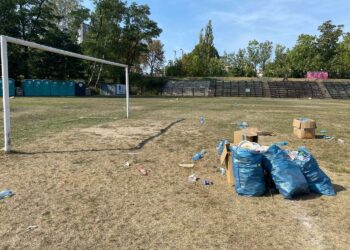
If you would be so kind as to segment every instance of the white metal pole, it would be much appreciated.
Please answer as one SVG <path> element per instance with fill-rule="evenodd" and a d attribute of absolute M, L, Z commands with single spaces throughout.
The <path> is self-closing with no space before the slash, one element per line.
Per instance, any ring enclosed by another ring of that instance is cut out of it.
<path fill-rule="evenodd" d="M 1 52 L 2 72 L 2 76 L 3 98 L 3 102 L 4 124 L 4 145 L 5 143 L 4 151 L 8 153 L 9 152 L 11 151 L 10 127 L 10 110 L 9 95 L 9 91 L 8 70 L 8 65 L 7 44 L 7 40 L 5 36 L 1 36 L 0 41 L 1 39 Z"/>
<path fill-rule="evenodd" d="M 125 69 L 126 77 L 126 115 L 128 119 L 129 117 L 129 78 L 128 65 Z"/>

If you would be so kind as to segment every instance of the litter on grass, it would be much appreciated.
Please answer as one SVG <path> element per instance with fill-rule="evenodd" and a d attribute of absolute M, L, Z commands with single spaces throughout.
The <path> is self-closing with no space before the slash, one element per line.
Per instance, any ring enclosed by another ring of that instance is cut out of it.
<path fill-rule="evenodd" d="M 201 152 L 194 155 L 192 159 L 192 161 L 196 161 L 202 158 L 203 158 L 203 157 L 206 152 L 207 151 L 203 150 Z"/>
<path fill-rule="evenodd" d="M 193 168 L 194 166 L 194 164 L 192 163 L 188 164 L 184 163 L 183 164 L 179 164 L 180 167 L 187 168 Z"/>
<path fill-rule="evenodd" d="M 213 181 L 206 179 L 204 180 L 203 180 L 202 184 L 207 186 L 208 185 L 212 185 L 215 183 Z"/>
<path fill-rule="evenodd" d="M 236 146 L 230 145 L 226 151 L 222 149 L 222 145 L 225 144 L 223 139 L 217 148 L 221 162 L 224 155 L 232 158 L 231 164 L 226 162 L 226 170 L 233 169 L 233 175 L 228 172 L 225 173 L 234 177 L 236 191 L 239 195 L 248 196 L 262 196 L 268 189 L 272 195 L 271 191 L 276 189 L 287 199 L 291 199 L 297 196 L 309 193 L 310 192 L 325 195 L 336 195 L 330 179 L 320 168 L 316 160 L 306 148 L 300 147 L 296 150 L 285 150 L 283 147 L 288 145 L 288 142 L 275 143 L 268 147 L 260 145 L 254 142 L 247 141 L 243 141 Z"/>
<path fill-rule="evenodd" d="M 27 231 L 30 231 L 38 228 L 38 226 L 34 225 L 29 226 L 27 227 Z"/>
<path fill-rule="evenodd" d="M 142 176 L 147 176 L 148 174 L 148 172 L 143 165 L 141 165 L 137 167 L 137 169 L 140 173 Z"/>
<path fill-rule="evenodd" d="M 6 197 L 10 197 L 14 195 L 14 194 L 10 189 L 6 189 L 0 192 L 0 200 L 6 198 Z"/>
<path fill-rule="evenodd" d="M 193 174 L 188 177 L 188 182 L 193 183 L 194 183 L 200 179 L 196 174 Z"/>

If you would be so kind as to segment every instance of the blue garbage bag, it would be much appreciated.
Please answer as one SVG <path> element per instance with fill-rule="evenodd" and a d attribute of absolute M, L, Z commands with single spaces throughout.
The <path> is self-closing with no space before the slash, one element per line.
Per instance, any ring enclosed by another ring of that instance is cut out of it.
<path fill-rule="evenodd" d="M 310 152 L 304 147 L 298 147 L 298 155 L 294 161 L 298 164 L 302 171 L 308 183 L 309 188 L 311 192 L 319 194 L 327 195 L 328 196 L 332 196 L 336 195 L 336 193 L 331 182 L 330 178 L 320 169 L 318 164 L 316 160 Z"/>
<path fill-rule="evenodd" d="M 262 154 L 258 152 L 238 147 L 230 147 L 230 151 L 232 151 L 232 155 L 233 169 L 235 180 L 235 190 L 239 195 L 250 196 L 260 196 L 264 194 L 266 189 L 264 175 L 264 171 L 261 164 Z"/>
<path fill-rule="evenodd" d="M 297 195 L 309 193 L 308 184 L 300 168 L 296 163 L 292 161 L 287 152 L 278 146 L 273 144 L 264 154 L 262 162 L 263 162 L 263 166 L 266 171 L 271 174 L 273 180 L 277 188 L 282 195 L 287 199 L 291 199 Z"/>
<path fill-rule="evenodd" d="M 218 153 L 219 157 L 220 157 L 224 149 L 224 146 L 227 144 L 229 144 L 229 141 L 227 140 L 223 140 L 219 141 L 218 145 L 217 149 L 218 147 Z"/>

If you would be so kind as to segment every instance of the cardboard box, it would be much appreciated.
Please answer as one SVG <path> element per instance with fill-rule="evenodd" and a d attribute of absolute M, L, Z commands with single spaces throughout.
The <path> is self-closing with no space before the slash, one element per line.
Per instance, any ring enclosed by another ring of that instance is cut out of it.
<path fill-rule="evenodd" d="M 314 120 L 306 118 L 299 118 L 293 120 L 293 132 L 296 137 L 302 139 L 314 139 L 315 137 L 315 131 L 317 127 L 316 122 Z"/>
<path fill-rule="evenodd" d="M 297 138 L 302 139 L 314 139 L 315 137 L 315 129 L 299 129 L 295 127 L 294 126 L 293 131 L 294 134 Z"/>
<path fill-rule="evenodd" d="M 245 128 L 246 140 L 249 141 L 258 143 L 258 134 L 259 130 L 256 128 L 247 128 L 246 130 Z M 233 141 L 234 145 L 238 145 L 240 142 L 244 140 L 243 135 L 243 130 L 237 130 L 239 131 L 234 131 L 234 136 Z"/>
<path fill-rule="evenodd" d="M 233 169 L 232 158 L 232 154 L 228 149 L 228 148 L 230 145 L 231 144 L 226 144 L 224 148 L 220 158 L 220 162 L 222 165 L 225 164 L 227 181 L 230 186 L 233 186 L 235 183 Z"/>

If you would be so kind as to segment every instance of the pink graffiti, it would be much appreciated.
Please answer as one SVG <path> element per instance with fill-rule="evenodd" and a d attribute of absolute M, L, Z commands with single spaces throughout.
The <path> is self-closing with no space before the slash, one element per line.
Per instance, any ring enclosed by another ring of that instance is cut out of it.
<path fill-rule="evenodd" d="M 322 72 L 307 72 L 307 79 L 313 80 L 316 79 L 326 80 L 330 77 L 329 76 L 328 72 L 320 71 Z"/>

